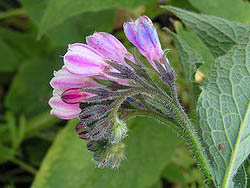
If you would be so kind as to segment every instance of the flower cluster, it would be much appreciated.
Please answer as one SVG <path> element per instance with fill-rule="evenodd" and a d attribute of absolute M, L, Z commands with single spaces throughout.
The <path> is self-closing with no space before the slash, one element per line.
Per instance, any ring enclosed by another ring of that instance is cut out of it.
<path fill-rule="evenodd" d="M 135 53 L 130 54 L 120 41 L 110 34 L 102 32 L 98 32 L 86 38 L 87 44 L 77 43 L 69 45 L 67 53 L 64 56 L 64 66 L 58 71 L 54 73 L 54 77 L 50 83 L 54 90 L 53 97 L 48 101 L 52 109 L 50 113 L 62 119 L 70 119 L 78 117 L 80 121 L 75 129 L 79 137 L 88 142 L 87 146 L 88 150 L 94 153 L 94 159 L 100 167 L 110 166 L 114 167 L 118 166 L 124 157 L 124 150 L 125 146 L 123 141 L 127 134 L 127 127 L 123 117 L 124 113 L 129 113 L 141 110 L 150 110 L 145 107 L 144 102 L 148 103 L 151 109 L 157 113 L 161 113 L 171 117 L 171 110 L 163 110 L 159 106 L 164 104 L 167 108 L 166 99 L 169 99 L 169 93 L 165 93 L 153 76 L 154 75 L 158 76 L 165 85 L 171 89 L 175 82 L 175 74 L 164 54 L 156 31 L 151 20 L 146 15 L 134 20 L 124 23 L 124 31 L 128 39 L 137 49 L 144 58 Z"/>

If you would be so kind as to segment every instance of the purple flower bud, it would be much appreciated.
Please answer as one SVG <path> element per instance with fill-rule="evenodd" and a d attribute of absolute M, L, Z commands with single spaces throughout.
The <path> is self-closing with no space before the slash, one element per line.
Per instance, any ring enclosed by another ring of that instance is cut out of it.
<path fill-rule="evenodd" d="M 79 124 L 78 122 L 75 128 L 75 132 L 78 133 L 85 128 L 86 128 L 85 124 L 83 122 L 79 122 Z"/>
<path fill-rule="evenodd" d="M 90 140 L 89 139 L 88 135 L 89 131 L 85 130 L 83 132 L 82 130 L 79 134 L 78 132 L 78 137 L 86 141 Z"/>
<path fill-rule="evenodd" d="M 131 43 L 135 45 L 142 55 L 145 56 L 154 66 L 154 64 L 153 60 L 160 61 L 163 57 L 164 54 L 160 43 L 156 29 L 153 25 L 152 21 L 146 16 L 141 16 L 141 17 L 134 21 L 133 20 L 125 23 L 124 26 L 124 31 L 127 37 L 130 41 Z"/>
<path fill-rule="evenodd" d="M 85 101 L 83 100 L 94 96 L 96 96 L 90 93 L 84 92 L 83 93 L 83 89 L 81 88 L 73 88 L 69 89 L 63 92 L 61 96 L 62 101 L 68 104 L 78 104 Z"/>

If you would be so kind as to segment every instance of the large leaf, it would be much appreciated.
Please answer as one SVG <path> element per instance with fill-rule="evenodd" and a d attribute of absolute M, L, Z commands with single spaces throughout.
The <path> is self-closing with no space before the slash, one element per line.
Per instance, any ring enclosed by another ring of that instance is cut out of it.
<path fill-rule="evenodd" d="M 234 21 L 245 23 L 250 23 L 250 3 L 243 0 L 194 0 L 189 0 L 190 4 L 198 10 L 202 12 L 203 13 L 211 15 L 218 16 Z"/>
<path fill-rule="evenodd" d="M 3 72 L 12 71 L 17 67 L 18 63 L 18 62 L 20 58 L 19 54 L 17 54 L 13 55 L 13 49 L 0 38 L 0 56 L 3 58 L 0 63 L 0 71 Z"/>
<path fill-rule="evenodd" d="M 213 166 L 214 164 L 213 172 L 219 185 L 231 185 L 233 184 L 232 180 L 237 171 L 240 166 L 246 159 L 250 153 L 250 106 L 249 102 L 250 98 L 250 89 L 249 85 L 250 79 L 250 59 L 248 58 L 250 55 L 250 42 L 246 40 L 246 43 L 234 47 L 224 56 L 217 59 L 209 77 L 207 83 L 204 87 L 199 100 L 198 107 L 200 118 L 200 124 L 203 131 L 203 139 L 209 147 L 208 150 L 213 158 Z"/>
<path fill-rule="evenodd" d="M 58 59 L 59 53 L 58 56 L 49 58 L 45 57 L 35 58 L 27 60 L 20 68 L 18 73 L 15 77 L 10 89 L 8 92 L 5 103 L 7 107 L 16 113 L 21 113 L 26 115 L 31 116 L 48 109 L 48 100 L 51 95 L 52 91 L 50 87 L 49 82 L 53 75 L 53 71 L 58 69 L 61 63 Z"/>
<path fill-rule="evenodd" d="M 204 63 L 204 61 L 202 57 L 195 49 L 191 48 L 191 46 L 185 42 L 185 40 L 178 35 L 175 34 L 169 30 L 168 31 L 168 32 L 171 36 L 173 39 L 176 47 L 177 47 L 179 55 L 179 61 L 181 64 L 187 80 L 190 82 L 192 82 L 194 77 L 194 73 L 196 72 L 198 65 L 200 65 Z"/>
<path fill-rule="evenodd" d="M 30 32 L 23 33 L 19 32 L 13 32 L 15 31 L 10 32 L 10 30 L 2 28 L 0 28 L 0 54 L 1 58 L 0 67 L 0 71 L 3 72 L 15 71 L 17 67 L 21 65 L 23 61 L 29 57 L 39 54 L 44 54 L 44 49 L 39 47 L 45 44 L 46 41 L 42 40 L 43 41 L 35 41 L 34 33 Z"/>
<path fill-rule="evenodd" d="M 78 15 L 81 13 L 92 11 L 98 11 L 116 8 L 133 8 L 136 6 L 143 4 L 150 3 L 150 1 L 138 0 L 115 0 L 117 1 L 109 0 L 92 0 L 90 1 L 76 0 L 73 2 L 70 0 L 61 0 L 60 2 L 56 0 L 50 0 L 45 10 L 45 12 L 42 18 L 41 23 L 39 29 L 39 36 L 40 36 L 45 33 L 50 29 L 57 25 L 58 25 L 67 19 L 76 15 Z"/>
<path fill-rule="evenodd" d="M 236 45 L 239 41 L 243 40 L 247 35 L 243 25 L 232 22 L 218 17 L 210 16 L 199 14 L 197 14 L 180 9 L 173 7 L 166 7 L 166 9 L 172 12 L 182 20 L 187 27 L 188 27 L 200 37 L 204 43 L 210 50 L 214 57 L 218 57 L 228 52 L 232 46 Z"/>
<path fill-rule="evenodd" d="M 32 186 L 34 188 L 51 188 L 58 187 L 62 188 L 75 187 L 73 188 L 84 187 L 102 187 L 117 188 L 148 187 L 154 184 L 158 179 L 162 171 L 167 164 L 175 149 L 177 141 L 176 137 L 169 129 L 150 119 L 137 118 L 129 122 L 129 126 L 131 130 L 127 139 L 126 158 L 122 163 L 121 167 L 117 169 L 97 169 L 91 159 L 91 154 L 86 149 L 86 144 L 78 138 L 74 131 L 75 121 L 72 122 L 66 127 L 62 131 L 58 136 L 45 158 Z"/>
<path fill-rule="evenodd" d="M 97 12 L 85 12 L 79 15 L 70 18 L 63 21 L 58 25 L 48 32 L 47 31 L 48 36 L 58 44 L 63 46 L 67 46 L 67 44 L 75 42 L 81 42 L 86 36 L 91 34 L 96 31 L 111 32 L 113 28 L 115 11 L 113 10 L 105 10 Z M 27 0 L 21 0 L 22 4 L 35 24 L 38 25 L 40 24 L 42 17 L 45 13 L 45 10 L 50 0 L 42 0 L 44 1 L 36 0 L 31 1 Z"/>
<path fill-rule="evenodd" d="M 184 23 L 194 31 L 205 43 L 210 49 L 214 56 L 217 57 L 210 73 L 207 81 L 203 88 L 198 103 L 198 110 L 200 118 L 200 126 L 203 133 L 202 138 L 207 148 L 208 155 L 211 157 L 212 171 L 215 181 L 218 186 L 229 187 L 245 187 L 246 181 L 244 170 L 241 166 L 250 153 L 250 103 L 249 105 L 250 91 L 249 85 L 250 79 L 250 42 L 249 37 L 250 31 L 250 27 L 242 25 L 219 18 L 196 14 L 170 7 L 169 9 L 184 21 Z M 217 52 L 213 47 L 217 46 Z"/>

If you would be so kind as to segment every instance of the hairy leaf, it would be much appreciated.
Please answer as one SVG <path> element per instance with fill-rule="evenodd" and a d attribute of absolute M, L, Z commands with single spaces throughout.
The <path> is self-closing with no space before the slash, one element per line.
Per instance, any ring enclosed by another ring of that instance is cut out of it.
<path fill-rule="evenodd" d="M 250 79 L 250 42 L 249 38 L 250 34 L 250 27 L 232 22 L 219 18 L 210 16 L 200 15 L 171 7 L 168 9 L 180 17 L 185 24 L 199 36 L 210 49 L 216 59 L 209 75 L 206 83 L 202 88 L 202 92 L 199 98 L 197 109 L 200 117 L 200 126 L 202 130 L 202 139 L 205 144 L 207 153 L 208 153 L 212 167 L 212 174 L 218 187 L 245 187 L 246 183 L 246 177 L 242 163 L 246 160 L 250 153 L 250 106 L 249 102 L 250 94 L 250 89 L 249 85 Z"/>
<path fill-rule="evenodd" d="M 221 18 L 199 14 L 194 13 L 173 7 L 164 7 L 168 10 L 172 12 L 184 22 L 184 24 L 199 36 L 207 47 L 209 48 L 215 58 L 227 53 L 230 48 L 246 38 L 246 32 L 243 25 L 232 22 Z"/>
<path fill-rule="evenodd" d="M 179 61 L 181 64 L 186 77 L 189 82 L 193 82 L 194 79 L 193 78 L 194 74 L 196 71 L 199 64 L 203 64 L 204 62 L 202 56 L 196 51 L 190 47 L 190 45 L 185 42 L 181 37 L 168 30 L 168 33 L 171 35 L 178 50 L 179 56 Z"/>
<path fill-rule="evenodd" d="M 217 59 L 206 84 L 202 90 L 203 90 L 199 99 L 198 107 L 200 118 L 200 124 L 203 131 L 203 139 L 209 147 L 208 150 L 213 158 L 214 174 L 219 185 L 223 184 L 226 185 L 232 184 L 232 180 L 238 169 L 250 153 L 250 106 L 249 102 L 250 98 L 250 90 L 249 86 L 250 78 L 250 61 L 249 57 L 250 53 L 249 40 L 245 43 L 234 47 L 224 56 Z"/>

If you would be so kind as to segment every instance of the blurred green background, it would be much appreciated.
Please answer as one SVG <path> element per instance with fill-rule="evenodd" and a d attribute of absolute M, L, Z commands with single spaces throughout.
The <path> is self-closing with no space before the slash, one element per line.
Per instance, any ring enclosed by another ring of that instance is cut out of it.
<path fill-rule="evenodd" d="M 78 139 L 74 131 L 75 120 L 69 122 L 60 120 L 49 114 L 48 100 L 52 94 L 49 82 L 53 75 L 53 71 L 59 69 L 63 64 L 61 56 L 65 54 L 68 44 L 76 42 L 85 42 L 85 37 L 96 31 L 103 31 L 112 33 L 130 50 L 132 46 L 125 37 L 122 26 L 125 21 L 144 15 L 150 16 L 158 30 L 163 47 L 169 49 L 168 56 L 178 75 L 178 91 L 181 101 L 192 120 L 196 121 L 194 103 L 188 83 L 184 80 L 183 71 L 178 63 L 178 53 L 172 40 L 162 28 L 167 27 L 178 34 L 192 47 L 200 51 L 209 62 L 211 58 L 206 55 L 206 49 L 201 48 L 202 42 L 196 35 L 185 28 L 175 16 L 159 7 L 163 5 L 171 5 L 192 11 L 222 17 L 233 21 L 250 24 L 250 5 L 248 0 L 87 0 L 0 0 L 0 129 L 0 187 L 42 187 L 61 188 L 76 187 L 83 188 L 87 187 L 122 188 L 203 187 L 204 181 L 185 144 L 169 129 L 153 120 L 144 118 L 137 118 L 129 121 L 129 136 L 127 140 L 126 159 L 119 169 L 112 170 L 108 169 L 96 169 L 91 159 L 91 154 L 87 152 L 84 142 Z"/>

